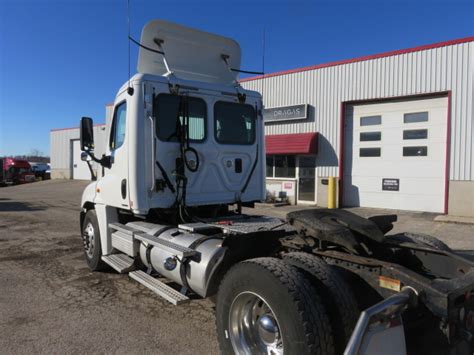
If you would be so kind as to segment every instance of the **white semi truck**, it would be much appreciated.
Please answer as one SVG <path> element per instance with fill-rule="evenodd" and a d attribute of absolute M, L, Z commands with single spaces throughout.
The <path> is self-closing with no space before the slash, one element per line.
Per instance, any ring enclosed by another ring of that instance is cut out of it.
<path fill-rule="evenodd" d="M 474 272 L 472 263 L 454 253 L 443 243 L 430 236 L 410 234 L 385 235 L 392 227 L 394 215 L 363 219 L 343 210 L 307 209 L 291 213 L 283 220 L 266 216 L 244 214 L 241 209 L 265 198 L 265 152 L 261 94 L 241 88 L 237 80 L 241 58 L 239 44 L 229 39 L 156 19 L 144 27 L 139 44 L 138 73 L 121 87 L 115 99 L 106 155 L 95 157 L 92 118 L 81 118 L 81 144 L 84 161 L 94 160 L 102 165 L 102 177 L 92 182 L 83 192 L 80 221 L 86 261 L 92 270 L 111 268 L 132 278 L 175 305 L 200 297 L 213 297 L 216 303 L 216 320 L 219 344 L 224 354 L 403 354 L 414 347 L 418 353 L 433 353 L 433 348 L 444 353 L 471 354 L 474 319 Z"/>

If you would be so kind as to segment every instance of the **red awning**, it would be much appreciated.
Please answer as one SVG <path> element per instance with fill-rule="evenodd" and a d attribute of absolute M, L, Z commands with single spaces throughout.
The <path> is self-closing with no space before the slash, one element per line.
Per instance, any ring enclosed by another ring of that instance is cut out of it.
<path fill-rule="evenodd" d="M 317 145 L 317 132 L 313 132 L 311 133 L 291 134 L 273 135 L 269 135 L 265 136 L 266 152 L 267 155 L 281 154 L 285 154 L 289 155 L 294 154 L 316 154 L 318 146 Z"/>

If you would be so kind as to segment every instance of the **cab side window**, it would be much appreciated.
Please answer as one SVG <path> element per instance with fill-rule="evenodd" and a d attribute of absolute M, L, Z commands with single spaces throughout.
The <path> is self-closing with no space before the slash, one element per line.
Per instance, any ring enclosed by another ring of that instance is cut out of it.
<path fill-rule="evenodd" d="M 113 150 L 118 149 L 123 143 L 125 139 L 126 125 L 126 100 L 117 106 L 116 107 L 113 119 L 110 138 L 110 149 Z"/>

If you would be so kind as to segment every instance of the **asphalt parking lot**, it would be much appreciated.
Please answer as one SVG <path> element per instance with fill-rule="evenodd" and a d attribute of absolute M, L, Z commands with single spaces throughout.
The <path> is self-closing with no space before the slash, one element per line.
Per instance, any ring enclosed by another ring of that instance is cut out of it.
<path fill-rule="evenodd" d="M 78 220 L 80 197 L 87 182 L 59 180 L 54 180 L 0 189 L 0 353 L 143 353 L 210 354 L 219 353 L 215 332 L 213 303 L 209 300 L 196 300 L 179 307 L 172 306 L 126 276 L 113 273 L 91 273 L 84 262 Z M 433 222 L 433 214 L 403 212 L 395 226 L 395 231 L 405 230 L 428 233 L 437 236 L 454 249 L 465 250 L 467 254 L 474 249 L 474 225 Z M 296 207 L 275 208 L 259 207 L 255 212 L 283 217 L 287 210 L 292 210 Z M 386 211 L 377 211 L 365 209 L 352 209 L 357 213 L 367 216 Z"/>

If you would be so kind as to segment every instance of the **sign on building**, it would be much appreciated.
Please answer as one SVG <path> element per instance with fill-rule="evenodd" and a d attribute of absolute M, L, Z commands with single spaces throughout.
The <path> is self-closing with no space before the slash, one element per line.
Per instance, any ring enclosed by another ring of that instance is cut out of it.
<path fill-rule="evenodd" d="M 299 105 L 296 105 L 280 107 L 264 109 L 263 112 L 264 122 L 271 122 L 293 120 L 300 120 L 307 119 L 307 104 L 303 104 Z"/>
<path fill-rule="evenodd" d="M 387 178 L 383 178 L 382 181 L 382 190 L 385 191 L 399 191 L 399 187 L 400 183 L 399 179 Z"/>

